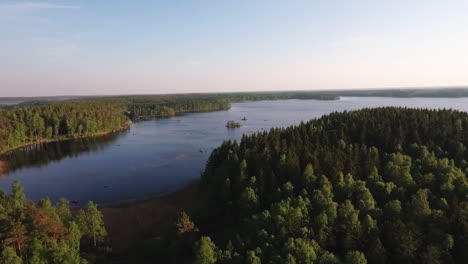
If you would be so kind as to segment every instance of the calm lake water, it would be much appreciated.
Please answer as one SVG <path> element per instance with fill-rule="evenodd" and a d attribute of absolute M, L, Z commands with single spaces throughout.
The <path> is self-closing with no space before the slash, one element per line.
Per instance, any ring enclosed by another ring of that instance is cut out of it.
<path fill-rule="evenodd" d="M 228 139 L 239 140 L 242 134 L 298 124 L 331 112 L 381 106 L 404 106 L 418 108 L 450 108 L 468 111 L 468 98 L 364 98 L 346 97 L 336 101 L 300 100 L 267 101 L 236 103 L 227 111 L 188 114 L 168 119 L 160 119 L 135 123 L 129 130 L 113 135 L 89 139 L 74 140 L 44 144 L 13 152 L 7 157 L 10 161 L 11 171 L 0 178 L 0 189 L 9 192 L 13 181 L 19 180 L 24 187 L 28 198 L 36 201 L 46 196 L 54 201 L 62 197 L 84 204 L 88 199 L 103 203 L 146 197 L 172 191 L 199 177 L 212 150 Z M 224 126 L 228 120 L 235 120 L 245 125 L 237 129 L 228 129 Z M 245 116 L 248 121 L 240 121 Z"/>

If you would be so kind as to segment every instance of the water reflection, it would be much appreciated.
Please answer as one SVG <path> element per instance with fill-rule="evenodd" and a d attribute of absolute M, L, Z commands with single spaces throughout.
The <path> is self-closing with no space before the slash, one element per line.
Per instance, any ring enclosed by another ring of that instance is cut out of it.
<path fill-rule="evenodd" d="M 12 151 L 0 156 L 0 160 L 4 160 L 3 169 L 3 174 L 11 173 L 17 170 L 25 168 L 39 168 L 61 160 L 67 158 L 75 158 L 83 154 L 92 153 L 102 151 L 118 139 L 125 132 L 122 132 L 103 136 L 77 139 L 31 145 L 14 151 Z"/>

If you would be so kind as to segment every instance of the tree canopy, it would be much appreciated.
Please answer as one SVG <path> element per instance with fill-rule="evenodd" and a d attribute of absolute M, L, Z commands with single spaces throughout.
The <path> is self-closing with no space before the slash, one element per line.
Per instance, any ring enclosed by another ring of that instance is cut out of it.
<path fill-rule="evenodd" d="M 223 258 L 222 263 L 452 263 L 463 263 L 468 257 L 468 181 L 466 175 L 468 171 L 468 113 L 451 110 L 427 110 L 388 107 L 330 114 L 300 125 L 244 136 L 240 143 L 227 141 L 212 152 L 201 180 L 202 193 L 207 194 L 204 214 L 210 217 L 200 219 L 200 233 L 211 234 L 212 240 L 222 252 L 229 250 L 230 254 L 217 254 Z"/>
<path fill-rule="evenodd" d="M 97 210 L 97 206 L 90 202 L 85 209 L 81 209 L 77 217 L 70 211 L 68 200 L 60 199 L 54 206 L 48 198 L 42 200 L 37 204 L 27 200 L 23 192 L 23 187 L 16 181 L 12 187 L 12 192 L 8 196 L 0 190 L 0 263 L 35 263 L 87 263 L 87 260 L 96 260 L 95 255 L 100 255 L 105 247 L 106 234 L 101 213 Z M 101 244 L 96 244 L 94 237 L 98 239 Z M 92 248 L 86 245 L 95 245 Z"/>

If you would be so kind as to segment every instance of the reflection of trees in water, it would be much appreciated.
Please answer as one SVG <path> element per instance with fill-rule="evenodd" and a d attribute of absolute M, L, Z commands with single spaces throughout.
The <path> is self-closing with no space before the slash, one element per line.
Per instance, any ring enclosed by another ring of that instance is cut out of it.
<path fill-rule="evenodd" d="M 61 160 L 65 158 L 76 157 L 83 154 L 95 152 L 103 150 L 107 147 L 119 137 L 122 133 L 116 133 L 103 136 L 77 139 L 62 141 L 37 144 L 33 145 L 7 153 L 0 157 L 0 160 L 5 160 L 8 164 L 8 173 L 23 168 L 38 167 L 45 166 L 52 162 Z"/>

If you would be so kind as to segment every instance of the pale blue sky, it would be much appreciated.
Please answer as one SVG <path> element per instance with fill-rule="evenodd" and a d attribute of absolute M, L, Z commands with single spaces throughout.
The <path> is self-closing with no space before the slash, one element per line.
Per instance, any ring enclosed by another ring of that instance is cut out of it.
<path fill-rule="evenodd" d="M 215 0 L 183 1 L 129 1 L 62 1 L 46 0 L 42 1 L 0 0 L 0 96 L 73 95 L 195 92 L 274 90 L 297 90 L 468 85 L 468 1 L 415 0 L 369 1 L 336 0 L 322 1 L 267 0 L 263 1 L 246 0 L 228 1 Z"/>

